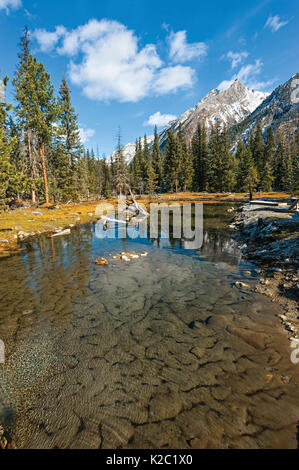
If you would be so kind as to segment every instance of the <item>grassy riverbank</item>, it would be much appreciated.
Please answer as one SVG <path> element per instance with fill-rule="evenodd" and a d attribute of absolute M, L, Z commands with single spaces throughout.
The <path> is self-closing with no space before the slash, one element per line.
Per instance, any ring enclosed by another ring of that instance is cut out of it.
<path fill-rule="evenodd" d="M 95 210 L 98 204 L 102 202 L 107 202 L 116 205 L 118 200 L 114 198 L 104 201 L 92 201 L 68 204 L 62 204 L 56 209 L 41 206 L 22 208 L 0 213 L 0 257 L 6 257 L 21 251 L 21 242 L 26 238 L 46 232 L 54 232 L 58 229 L 65 229 L 78 224 L 83 224 L 95 220 Z M 183 193 L 165 194 L 152 197 L 148 196 L 141 197 L 140 201 L 148 207 L 150 202 L 165 202 L 169 203 L 178 202 L 215 203 L 223 201 L 229 202 L 238 201 L 243 201 L 248 198 L 248 194 L 244 193 L 196 193 L 187 192 Z M 255 197 L 266 197 L 285 198 L 290 195 L 282 193 L 258 193 Z"/>

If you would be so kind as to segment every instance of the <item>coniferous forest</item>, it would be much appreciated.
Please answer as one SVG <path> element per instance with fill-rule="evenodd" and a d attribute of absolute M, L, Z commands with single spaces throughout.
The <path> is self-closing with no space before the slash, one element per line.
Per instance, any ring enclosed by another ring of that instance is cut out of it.
<path fill-rule="evenodd" d="M 271 126 L 264 131 L 259 123 L 245 143 L 241 138 L 234 148 L 228 132 L 218 124 L 208 131 L 203 124 L 199 123 L 190 145 L 186 143 L 186 138 L 181 127 L 175 132 L 169 130 L 166 148 L 160 149 L 158 132 L 156 127 L 153 144 L 149 147 L 146 136 L 136 140 L 134 160 L 127 166 L 123 153 L 119 130 L 117 148 L 109 162 L 95 154 L 94 149 L 85 149 L 81 143 L 78 124 L 78 117 L 72 105 L 70 88 L 65 77 L 62 77 L 60 88 L 56 94 L 47 70 L 31 53 L 28 28 L 21 39 L 18 63 L 12 82 L 14 89 L 15 102 L 14 106 L 5 102 L 0 103 L 0 209 L 6 209 L 12 205 L 27 200 L 33 203 L 50 203 L 106 198 L 124 191 L 130 186 L 136 194 L 150 194 L 166 192 L 191 191 L 224 192 L 272 191 L 299 192 L 299 132 L 290 140 L 286 140 L 282 134 L 274 135 Z M 5 89 L 9 79 L 4 77 L 3 84 Z"/>

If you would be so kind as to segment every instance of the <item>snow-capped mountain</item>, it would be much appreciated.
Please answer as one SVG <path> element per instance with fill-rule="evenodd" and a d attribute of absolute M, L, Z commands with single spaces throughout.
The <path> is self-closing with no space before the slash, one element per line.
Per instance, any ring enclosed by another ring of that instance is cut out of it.
<path fill-rule="evenodd" d="M 169 123 L 159 134 L 161 146 L 164 147 L 167 140 L 167 136 L 170 129 L 177 131 L 180 124 L 188 142 L 192 139 L 199 121 L 203 122 L 208 130 L 215 124 L 219 122 L 221 126 L 225 125 L 229 127 L 240 122 L 255 110 L 267 97 L 269 93 L 252 90 L 243 85 L 237 78 L 228 89 L 222 91 L 215 89 L 209 92 L 195 107 L 188 110 L 179 118 Z"/>
<path fill-rule="evenodd" d="M 135 155 L 135 143 L 128 143 L 122 147 L 123 154 L 126 162 L 128 164 L 131 162 Z M 153 134 L 152 136 L 147 136 L 147 142 L 150 148 L 152 144 L 154 139 L 154 138 Z M 114 158 L 116 154 L 116 150 L 107 158 L 108 162 L 109 162 Z M 142 147 L 144 143 L 144 140 L 142 137 Z"/>
<path fill-rule="evenodd" d="M 208 130 L 217 122 L 228 127 L 230 127 L 240 122 L 254 111 L 267 97 L 269 93 L 252 90 L 244 86 L 237 78 L 228 89 L 222 91 L 215 89 L 211 91 L 194 107 L 189 109 L 178 118 L 170 122 L 160 131 L 159 136 L 160 144 L 161 148 L 165 147 L 169 130 L 172 129 L 175 133 L 178 129 L 180 124 L 188 142 L 190 142 L 196 130 L 199 121 L 204 122 Z M 122 147 L 127 164 L 131 162 L 135 153 L 135 143 L 130 143 Z M 154 136 L 149 136 L 147 139 L 150 147 L 151 146 Z M 108 159 L 114 156 L 115 151 Z"/>
<path fill-rule="evenodd" d="M 230 132 L 234 141 L 236 141 L 241 135 L 245 141 L 252 130 L 254 130 L 259 122 L 261 123 L 263 131 L 270 126 L 272 126 L 274 132 L 281 132 L 285 135 L 290 137 L 298 127 L 299 119 L 299 72 L 286 82 L 278 87 L 248 116 L 241 122 L 231 128 Z"/>

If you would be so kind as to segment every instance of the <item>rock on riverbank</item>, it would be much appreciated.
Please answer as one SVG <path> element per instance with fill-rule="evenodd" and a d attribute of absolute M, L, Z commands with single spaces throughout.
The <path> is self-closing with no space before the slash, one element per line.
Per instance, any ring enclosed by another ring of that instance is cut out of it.
<path fill-rule="evenodd" d="M 234 237 L 240 242 L 244 256 L 259 265 L 260 279 L 257 290 L 271 297 L 273 301 L 279 302 L 285 313 L 281 318 L 283 325 L 290 334 L 290 339 L 299 338 L 299 313 L 298 309 L 299 291 L 299 212 L 277 212 L 268 207 L 251 204 L 247 204 L 238 210 L 237 214 L 231 221 L 230 227 L 236 230 Z"/>

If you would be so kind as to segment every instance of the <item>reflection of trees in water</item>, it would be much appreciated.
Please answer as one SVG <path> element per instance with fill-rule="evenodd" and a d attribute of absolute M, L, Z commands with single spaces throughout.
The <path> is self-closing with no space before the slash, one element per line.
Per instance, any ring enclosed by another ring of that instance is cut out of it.
<path fill-rule="evenodd" d="M 73 312 L 76 301 L 84 299 L 87 295 L 89 277 L 90 261 L 90 256 L 92 241 L 92 233 L 89 226 L 82 226 L 78 229 L 72 230 L 71 234 L 66 237 L 56 237 L 42 236 L 27 245 L 29 251 L 27 256 L 22 259 L 27 271 L 26 278 L 30 280 L 30 284 L 33 291 L 32 295 L 35 302 L 35 308 L 39 313 L 46 312 L 49 320 L 55 324 L 66 327 Z"/>
<path fill-rule="evenodd" d="M 215 260 L 215 259 L 225 261 L 233 260 L 238 261 L 241 257 L 241 253 L 238 247 L 236 242 L 228 235 L 220 231 L 208 230 L 204 231 L 203 242 L 201 249 L 199 250 L 200 254 L 208 255 L 210 259 Z"/>

